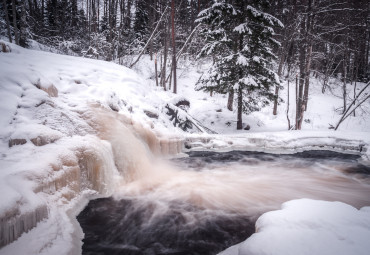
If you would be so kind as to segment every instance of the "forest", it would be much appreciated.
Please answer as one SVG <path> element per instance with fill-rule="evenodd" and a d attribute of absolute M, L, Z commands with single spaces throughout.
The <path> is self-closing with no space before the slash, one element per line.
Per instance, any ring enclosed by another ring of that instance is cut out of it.
<path fill-rule="evenodd" d="M 0 0 L 0 255 L 142 254 L 225 255 L 350 255 L 368 255 L 370 250 L 370 4 L 369 0 Z"/>
<path fill-rule="evenodd" d="M 198 80 L 196 89 L 228 95 L 227 109 L 233 111 L 234 101 L 237 108 L 237 129 L 242 129 L 242 113 L 249 113 L 255 111 L 268 104 L 272 104 L 273 114 L 277 115 L 277 107 L 280 101 L 279 92 L 282 87 L 281 80 L 288 80 L 296 84 L 296 90 L 289 93 L 296 96 L 295 119 L 289 122 L 288 129 L 301 129 L 307 105 L 311 75 L 322 80 L 322 93 L 326 93 L 330 76 L 340 78 L 343 94 L 343 106 L 341 110 L 344 119 L 355 112 L 355 108 L 369 98 L 356 91 L 356 82 L 366 82 L 370 79 L 369 56 L 370 34 L 370 3 L 365 0 L 283 0 L 267 1 L 247 0 L 243 1 L 231 0 L 154 0 L 150 1 L 138 0 L 27 0 L 2 0 L 1 5 L 1 21 L 0 26 L 1 36 L 23 47 L 28 47 L 33 40 L 44 46 L 44 50 L 56 51 L 57 53 L 111 61 L 132 68 L 144 54 L 150 55 L 150 59 L 154 60 L 156 85 L 177 93 L 177 63 L 180 58 L 187 58 L 195 62 L 205 58 L 213 63 L 211 68 Z M 355 84 L 353 95 L 348 95 L 348 84 Z"/>

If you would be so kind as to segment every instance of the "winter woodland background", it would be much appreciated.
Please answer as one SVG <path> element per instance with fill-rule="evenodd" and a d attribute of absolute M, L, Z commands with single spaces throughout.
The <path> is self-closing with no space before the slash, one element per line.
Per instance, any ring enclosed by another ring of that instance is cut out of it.
<path fill-rule="evenodd" d="M 315 0 L 238 1 L 230 0 L 217 1 L 205 0 L 155 0 L 151 1 L 137 0 L 88 0 L 84 1 L 36 0 L 21 1 L 17 0 L 2 0 L 1 5 L 1 19 L 0 27 L 1 35 L 23 47 L 29 47 L 36 42 L 42 50 L 115 62 L 132 68 L 139 62 L 142 55 L 148 55 L 154 60 L 155 72 L 150 78 L 165 90 L 177 91 L 177 67 L 179 59 L 186 59 L 196 65 L 205 61 L 211 63 L 208 70 L 204 71 L 197 82 L 196 89 L 210 92 L 210 96 L 215 93 L 228 95 L 227 108 L 232 111 L 236 107 L 238 129 L 247 128 L 242 122 L 242 114 L 257 111 L 271 102 L 271 110 L 276 116 L 278 103 L 288 99 L 279 97 L 279 92 L 287 81 L 296 86 L 295 90 L 290 91 L 290 97 L 295 99 L 294 106 L 290 106 L 295 112 L 293 119 L 288 119 L 288 129 L 301 129 L 305 110 L 307 112 L 311 79 L 318 80 L 323 94 L 340 87 L 343 105 L 335 110 L 343 115 L 343 119 L 356 114 L 356 110 L 369 96 L 357 87 L 357 82 L 367 82 L 370 77 L 369 63 L 370 5 L 366 0 L 353 1 Z M 331 86 L 330 79 L 336 79 L 335 88 Z M 334 130 L 338 127 L 339 123 L 331 124 Z"/>
<path fill-rule="evenodd" d="M 154 0 L 0 0 L 0 254 L 81 254 L 84 235 L 76 217 L 91 198 L 116 196 L 123 198 L 131 197 L 133 190 L 140 199 L 169 207 L 181 201 L 193 209 L 200 200 L 200 213 L 239 213 L 249 215 L 256 207 L 255 218 L 266 212 L 256 223 L 256 232 L 245 242 L 226 250 L 223 254 L 365 254 L 369 251 L 370 216 L 369 197 L 370 127 L 370 2 L 366 0 Z M 326 159 L 321 150 L 332 150 L 356 155 L 337 154 L 326 168 L 316 158 L 305 161 L 301 170 L 294 160 L 288 174 L 271 162 L 254 172 L 255 160 L 235 160 L 249 165 L 218 169 L 225 157 L 216 155 L 214 161 L 205 154 L 205 171 L 190 167 L 181 170 L 163 166 L 153 159 L 196 151 L 254 151 L 276 153 L 279 160 L 281 155 L 316 149 Z M 339 158 L 350 157 L 360 167 L 357 173 Z M 192 221 L 189 229 L 197 231 L 200 222 Z M 234 244 L 224 240 L 222 250 Z M 167 220 L 163 210 L 159 210 L 159 216 Z M 309 198 L 329 201 L 315 201 L 301 198 Z"/>

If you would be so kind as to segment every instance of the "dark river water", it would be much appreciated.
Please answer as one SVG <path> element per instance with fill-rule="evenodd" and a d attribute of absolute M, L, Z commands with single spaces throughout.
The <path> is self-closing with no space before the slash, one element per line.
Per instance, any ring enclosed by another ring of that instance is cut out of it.
<path fill-rule="evenodd" d="M 326 151 L 310 151 L 286 155 L 280 155 L 252 152 L 233 151 L 224 153 L 210 152 L 190 152 L 187 158 L 173 159 L 170 166 L 163 167 L 159 170 L 153 168 L 153 176 L 143 176 L 142 180 L 125 185 L 112 197 L 92 200 L 77 218 L 85 234 L 83 241 L 83 254 L 185 254 L 199 254 L 204 255 L 217 253 L 244 240 L 254 233 L 254 225 L 257 218 L 264 212 L 279 209 L 282 203 L 293 199 L 306 198 L 345 202 L 359 208 L 370 205 L 370 167 L 358 163 L 359 156 Z M 160 177 L 156 178 L 157 171 Z"/>

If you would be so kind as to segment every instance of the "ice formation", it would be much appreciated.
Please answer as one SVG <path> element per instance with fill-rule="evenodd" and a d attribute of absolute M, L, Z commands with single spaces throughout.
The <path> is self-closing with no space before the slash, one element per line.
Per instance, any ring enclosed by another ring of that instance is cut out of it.
<path fill-rule="evenodd" d="M 12 242 L 41 222 L 55 218 L 55 207 L 66 212 L 78 200 L 85 191 L 91 191 L 104 196 L 110 195 L 119 183 L 132 181 L 138 177 L 134 170 L 141 161 L 135 159 L 142 159 L 149 150 L 154 154 L 176 154 L 182 151 L 183 140 L 181 134 L 169 131 L 173 135 L 163 136 L 166 125 L 172 125 L 166 118 L 155 124 L 145 115 L 143 109 L 148 109 L 154 104 L 159 108 L 167 103 L 158 99 L 150 99 L 148 105 L 148 95 L 140 78 L 130 70 L 113 64 L 41 52 L 26 50 L 14 45 L 3 42 L 11 48 L 11 52 L 1 53 L 0 86 L 1 108 L 0 157 L 1 161 L 0 186 L 1 203 L 0 208 L 0 248 Z M 75 60 L 80 67 L 76 68 Z M 126 99 L 131 96 L 131 100 Z"/>

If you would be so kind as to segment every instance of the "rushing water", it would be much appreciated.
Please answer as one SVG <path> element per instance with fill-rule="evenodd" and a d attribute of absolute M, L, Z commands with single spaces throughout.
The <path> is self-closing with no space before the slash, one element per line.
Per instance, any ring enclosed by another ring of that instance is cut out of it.
<path fill-rule="evenodd" d="M 232 151 L 223 153 L 209 152 L 191 152 L 188 158 L 174 159 L 171 166 L 164 164 L 153 164 L 150 170 L 153 173 L 122 186 L 113 197 L 93 200 L 79 215 L 78 219 L 85 234 L 82 254 L 215 254 L 232 245 L 244 240 L 253 233 L 255 220 L 264 212 L 280 208 L 282 202 L 299 198 L 309 198 L 345 202 L 358 208 L 370 204 L 370 168 L 358 163 L 358 156 L 324 151 L 311 151 L 288 155 L 278 155 L 253 152 Z"/>

